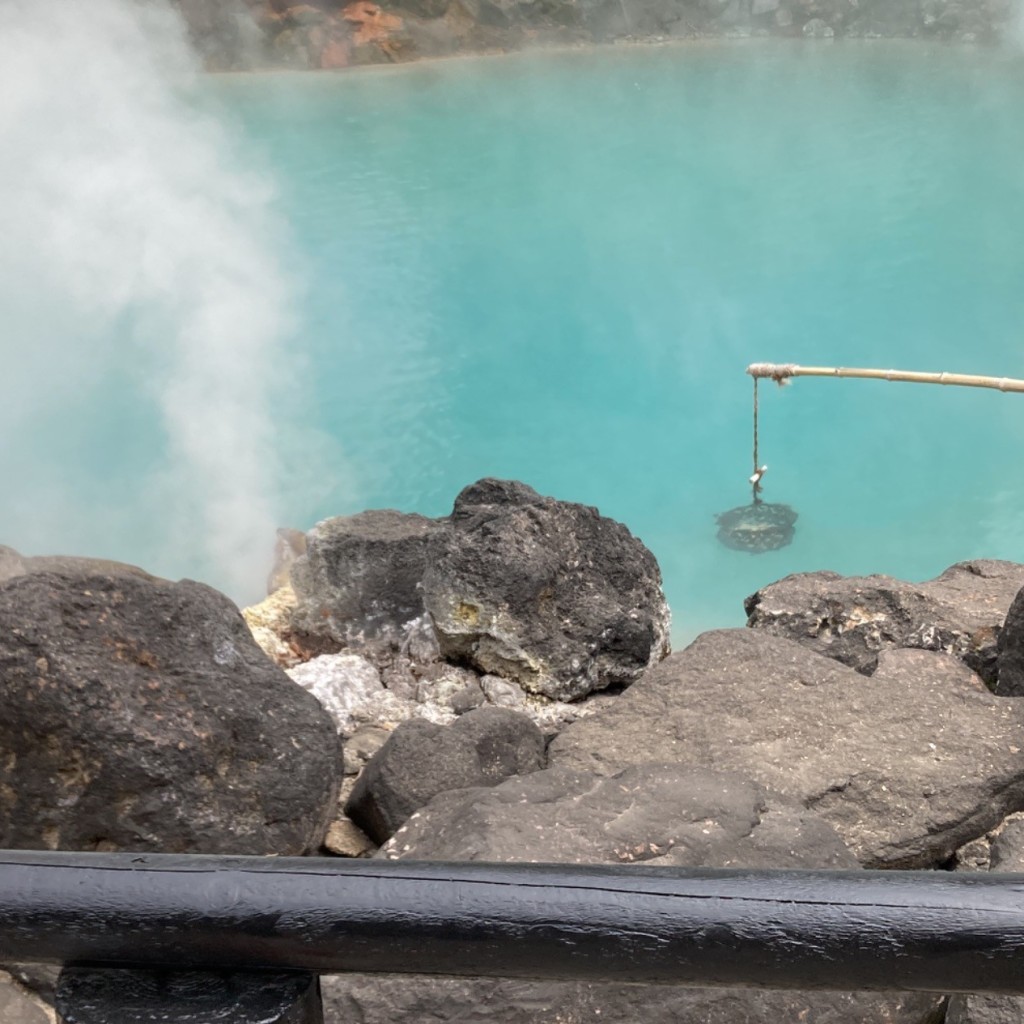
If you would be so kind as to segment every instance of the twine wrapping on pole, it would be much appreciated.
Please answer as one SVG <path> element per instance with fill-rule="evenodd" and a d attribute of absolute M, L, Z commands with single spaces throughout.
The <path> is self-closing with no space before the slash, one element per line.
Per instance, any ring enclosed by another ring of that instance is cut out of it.
<path fill-rule="evenodd" d="M 876 379 L 889 381 L 988 388 L 1007 392 L 1024 393 L 1024 380 L 1012 378 L 942 372 L 938 373 L 884 369 L 836 367 L 807 367 L 790 364 L 753 363 L 746 370 L 756 381 L 760 378 L 769 378 L 781 385 L 791 378 L 801 376 L 827 376 L 843 378 Z"/>

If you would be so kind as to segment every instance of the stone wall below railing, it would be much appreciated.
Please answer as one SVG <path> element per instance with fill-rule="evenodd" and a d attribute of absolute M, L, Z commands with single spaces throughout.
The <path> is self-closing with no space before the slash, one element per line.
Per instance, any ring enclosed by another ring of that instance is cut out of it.
<path fill-rule="evenodd" d="M 379 4 L 371 0 L 317 0 L 295 3 L 290 0 L 174 0 L 184 15 L 201 56 L 211 70 L 287 67 L 301 69 L 333 68 L 463 54 L 514 51 L 533 45 L 583 45 L 615 42 L 757 36 L 819 38 L 915 38 L 980 43 L 997 43 L 1014 19 L 1014 0 L 404 0 Z"/>

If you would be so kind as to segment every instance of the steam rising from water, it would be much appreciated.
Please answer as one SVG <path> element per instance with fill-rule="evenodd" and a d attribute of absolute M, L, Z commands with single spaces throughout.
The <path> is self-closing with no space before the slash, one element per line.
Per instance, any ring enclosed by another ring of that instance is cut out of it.
<path fill-rule="evenodd" d="M 1024 49 L 1024 0 L 1014 0 L 1010 8 L 1010 19 L 1007 31 L 1007 36 L 1010 42 L 1019 49 Z"/>
<path fill-rule="evenodd" d="M 242 600 L 254 597 L 265 574 L 283 491 L 282 446 L 271 425 L 294 397 L 293 376 L 284 372 L 296 293 L 283 265 L 288 248 L 267 181 L 249 169 L 237 139 L 196 103 L 197 72 L 180 21 L 162 4 L 114 0 L 5 0 L 0 9 L 0 438 L 0 540 L 33 554 L 60 551 L 133 559 L 154 572 L 200 575 Z M 135 453 L 136 476 L 97 486 L 107 447 Z"/>

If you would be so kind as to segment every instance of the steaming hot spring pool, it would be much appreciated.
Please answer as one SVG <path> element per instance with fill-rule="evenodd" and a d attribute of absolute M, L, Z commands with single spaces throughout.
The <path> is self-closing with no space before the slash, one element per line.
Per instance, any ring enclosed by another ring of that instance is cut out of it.
<path fill-rule="evenodd" d="M 1024 56 L 1011 52 L 902 43 L 793 44 L 749 41 L 539 54 L 321 74 L 217 77 L 205 85 L 273 175 L 293 243 L 287 260 L 303 286 L 292 354 L 305 366 L 303 415 L 341 444 L 336 461 L 310 462 L 312 498 L 290 511 L 294 527 L 376 506 L 444 515 L 461 486 L 486 475 L 523 479 L 544 494 L 593 505 L 629 526 L 660 560 L 678 646 L 703 629 L 743 623 L 743 597 L 786 573 L 821 569 L 927 579 L 955 561 L 978 557 L 1024 559 L 1024 395 L 893 383 L 802 379 L 783 389 L 761 384 L 761 444 L 766 500 L 789 503 L 800 513 L 792 545 L 760 556 L 728 549 L 716 541 L 715 514 L 748 500 L 751 465 L 751 361 L 890 367 L 1024 377 Z M 102 554 L 142 561 L 150 522 L 126 529 Z M 116 444 L 101 472 L 118 475 Z M 186 564 L 153 567 L 182 575 Z"/>

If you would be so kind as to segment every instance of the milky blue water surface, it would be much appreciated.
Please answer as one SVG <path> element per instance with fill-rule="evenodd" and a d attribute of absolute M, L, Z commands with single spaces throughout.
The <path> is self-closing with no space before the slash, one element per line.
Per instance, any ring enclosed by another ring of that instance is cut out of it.
<path fill-rule="evenodd" d="M 519 478 L 546 494 L 595 505 L 624 523 L 654 551 L 662 567 L 679 643 L 705 628 L 743 623 L 743 596 L 788 572 L 820 569 L 927 579 L 954 561 L 981 556 L 1024 559 L 1024 480 L 1019 470 L 1024 430 L 1024 395 L 898 384 L 804 379 L 783 390 L 762 384 L 761 456 L 769 464 L 765 498 L 793 505 L 800 517 L 793 546 L 759 557 L 726 549 L 715 540 L 714 514 L 747 500 L 751 459 L 751 381 L 743 372 L 753 360 L 940 370 L 1024 377 L 1024 59 L 1011 53 L 898 44 L 799 45 L 751 42 L 526 56 L 319 75 L 219 79 L 213 87 L 277 172 L 307 288 L 301 337 L 316 369 L 308 381 L 309 414 L 343 443 L 346 462 L 321 468 L 330 485 L 306 520 L 377 506 L 444 515 L 460 487 L 483 475 Z"/>

